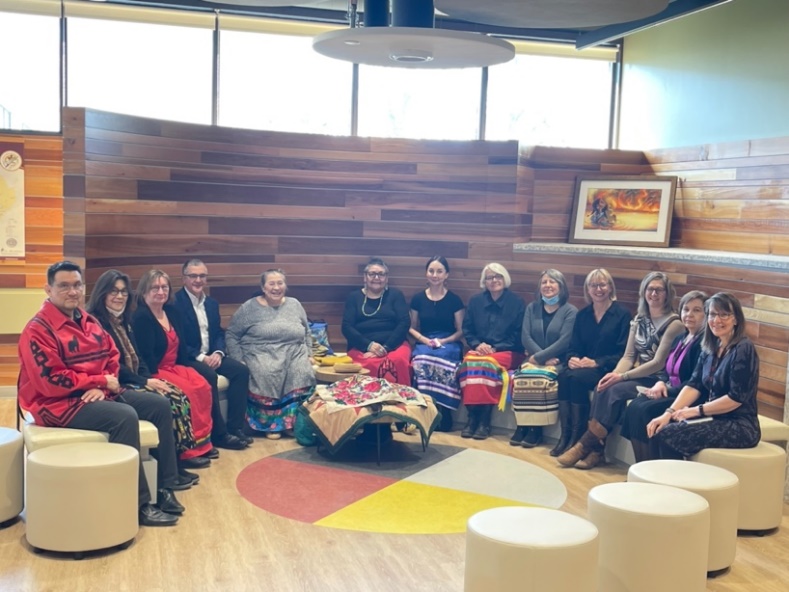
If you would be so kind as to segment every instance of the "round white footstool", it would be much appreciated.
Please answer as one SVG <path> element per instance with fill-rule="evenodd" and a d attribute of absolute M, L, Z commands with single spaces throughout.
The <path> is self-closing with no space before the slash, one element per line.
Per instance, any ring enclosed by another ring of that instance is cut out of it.
<path fill-rule="evenodd" d="M 701 592 L 706 591 L 707 561 L 710 516 L 708 502 L 699 495 L 673 487 L 655 484 L 626 482 L 601 485 L 593 488 L 588 494 L 588 517 L 599 529 L 599 590 L 607 592 Z"/>
<path fill-rule="evenodd" d="M 738 529 L 745 530 L 765 531 L 780 527 L 783 509 L 783 493 L 785 476 L 786 452 L 779 446 L 765 442 L 760 442 L 755 448 L 731 449 L 713 448 L 705 449 L 693 456 L 691 460 L 727 469 L 738 476 L 740 484 L 738 522 Z"/>
<path fill-rule="evenodd" d="M 701 463 L 693 463 L 681 460 L 652 460 L 631 465 L 628 472 L 628 482 L 639 482 L 666 485 L 680 488 L 700 495 L 706 499 L 710 507 L 710 523 L 709 550 L 707 572 L 723 570 L 731 566 L 735 559 L 737 535 L 737 517 L 739 501 L 739 480 L 735 474 L 722 468 Z"/>
<path fill-rule="evenodd" d="M 464 587 L 465 592 L 489 592 L 503 590 L 516 590 L 520 592 L 593 592 L 597 590 L 597 559 L 598 553 L 597 528 L 587 520 L 558 510 L 527 507 L 500 507 L 479 512 L 468 520 L 466 542 L 466 557 Z"/>
<path fill-rule="evenodd" d="M 23 509 L 24 489 L 23 460 L 23 440 L 21 432 L 8 428 L 0 427 L 0 528 L 10 525 L 17 517 Z"/>
<path fill-rule="evenodd" d="M 75 558 L 81 559 L 85 551 L 129 545 L 138 532 L 138 485 L 139 455 L 135 449 L 126 445 L 111 443 L 83 443 L 48 447 L 29 453 L 27 463 L 26 530 L 27 541 L 35 549 L 74 553 Z"/>

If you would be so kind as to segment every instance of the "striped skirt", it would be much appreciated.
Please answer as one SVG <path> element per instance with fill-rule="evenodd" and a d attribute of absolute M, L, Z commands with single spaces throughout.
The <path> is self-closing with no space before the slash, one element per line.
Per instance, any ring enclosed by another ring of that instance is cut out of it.
<path fill-rule="evenodd" d="M 422 345 L 417 345 L 414 349 L 411 362 L 414 376 L 414 387 L 422 393 L 431 396 L 436 404 L 454 410 L 459 409 L 461 402 L 460 387 L 456 376 L 462 351 L 459 343 L 448 343 L 442 348 L 435 349 Z M 437 337 L 445 337 L 444 334 Z"/>
<path fill-rule="evenodd" d="M 544 426 L 551 425 L 558 420 L 558 387 L 557 374 L 554 368 L 550 366 L 550 370 L 535 366 L 525 372 L 520 370 L 513 375 L 512 384 L 512 406 L 518 426 Z"/>
<path fill-rule="evenodd" d="M 480 356 L 475 353 L 468 353 L 459 367 L 457 375 L 462 394 L 463 403 L 467 405 L 497 404 L 500 410 L 504 409 L 510 393 L 510 383 L 509 370 L 519 366 L 525 355 L 515 352 L 497 352 L 486 356 Z"/>

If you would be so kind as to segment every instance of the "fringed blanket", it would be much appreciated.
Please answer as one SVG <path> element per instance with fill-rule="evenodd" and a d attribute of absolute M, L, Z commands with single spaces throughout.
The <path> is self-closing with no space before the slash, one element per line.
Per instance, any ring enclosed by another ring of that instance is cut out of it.
<path fill-rule="evenodd" d="M 431 398 L 423 395 L 413 388 L 391 383 L 386 380 L 359 375 L 354 375 L 324 388 L 318 387 L 315 393 L 299 408 L 331 454 L 336 452 L 365 424 L 388 418 L 395 422 L 403 422 L 415 425 L 421 434 L 422 444 L 426 446 L 437 422 L 438 412 Z"/>

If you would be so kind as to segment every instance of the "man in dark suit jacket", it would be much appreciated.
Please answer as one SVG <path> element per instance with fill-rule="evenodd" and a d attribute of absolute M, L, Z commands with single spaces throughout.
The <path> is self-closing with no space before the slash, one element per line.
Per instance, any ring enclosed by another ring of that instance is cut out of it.
<path fill-rule="evenodd" d="M 245 431 L 245 418 L 249 381 L 249 371 L 244 364 L 226 356 L 225 335 L 222 328 L 218 302 L 204 293 L 207 282 L 207 268 L 201 260 L 193 259 L 186 262 L 182 267 L 184 287 L 175 294 L 175 304 L 182 316 L 185 342 L 191 366 L 207 380 L 213 391 L 212 417 L 213 421 L 212 442 L 221 448 L 242 449 L 250 445 L 253 440 Z M 217 383 L 218 375 L 224 376 L 229 382 L 227 393 L 228 410 L 226 424 L 220 412 Z"/>

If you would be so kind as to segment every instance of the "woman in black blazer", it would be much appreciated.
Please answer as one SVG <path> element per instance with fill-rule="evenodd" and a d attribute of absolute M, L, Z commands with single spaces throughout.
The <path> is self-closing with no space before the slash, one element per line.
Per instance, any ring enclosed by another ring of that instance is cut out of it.
<path fill-rule="evenodd" d="M 633 447 L 636 462 L 660 458 L 657 439 L 647 437 L 646 426 L 652 419 L 661 415 L 673 404 L 682 388 L 690 379 L 702 351 L 701 343 L 705 325 L 704 303 L 708 297 L 703 291 L 691 291 L 684 295 L 680 302 L 681 319 L 686 328 L 686 333 L 677 337 L 672 344 L 671 351 L 666 362 L 666 370 L 669 377 L 666 382 L 659 381 L 652 387 L 639 394 L 628 406 L 623 418 L 621 435 L 630 440 Z"/>
<path fill-rule="evenodd" d="M 152 377 L 174 384 L 186 395 L 190 403 L 195 446 L 181 454 L 181 465 L 186 468 L 201 468 L 210 464 L 205 456 L 214 454 L 211 439 L 212 421 L 211 417 L 212 391 L 207 381 L 194 369 L 185 365 L 188 361 L 185 344 L 180 338 L 181 326 L 179 313 L 171 302 L 171 285 L 169 276 L 161 270 L 150 270 L 144 274 L 139 283 L 136 296 L 137 306 L 132 319 L 132 325 L 138 346 L 139 358 L 147 367 Z"/>

